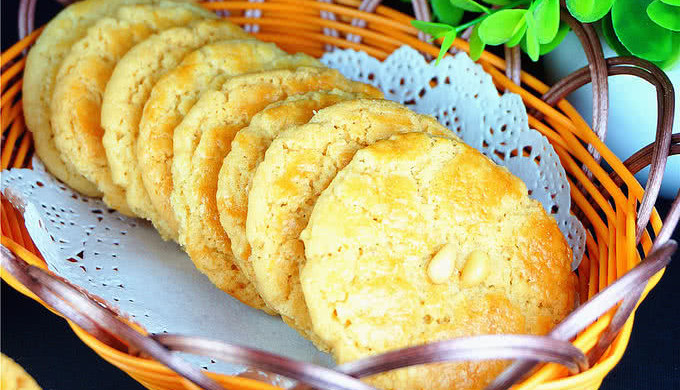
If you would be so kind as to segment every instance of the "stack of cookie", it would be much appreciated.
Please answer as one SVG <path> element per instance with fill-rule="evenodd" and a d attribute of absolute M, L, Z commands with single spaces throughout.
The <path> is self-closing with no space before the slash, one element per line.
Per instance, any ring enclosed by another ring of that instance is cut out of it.
<path fill-rule="evenodd" d="M 36 152 L 51 173 L 84 195 L 101 196 L 109 206 L 125 214 L 150 220 L 164 238 L 178 241 L 196 265 L 218 287 L 248 305 L 277 315 L 322 349 L 331 351 L 340 363 L 400 347 L 465 335 L 485 333 L 545 333 L 573 308 L 575 284 L 569 268 L 571 253 L 557 226 L 538 203 L 529 199 L 524 183 L 465 144 L 434 119 L 385 100 L 376 88 L 349 80 L 305 54 L 287 54 L 272 44 L 261 42 L 188 0 L 86 0 L 66 8 L 48 25 L 29 54 L 24 77 L 23 99 L 27 125 L 34 135 Z M 374 377 L 371 382 L 383 388 L 471 388 L 482 386 L 504 366 L 500 362 L 410 368 Z"/>

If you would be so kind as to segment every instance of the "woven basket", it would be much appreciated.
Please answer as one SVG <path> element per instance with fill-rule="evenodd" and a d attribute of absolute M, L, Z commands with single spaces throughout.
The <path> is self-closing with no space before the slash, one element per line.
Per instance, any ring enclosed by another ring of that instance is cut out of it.
<path fill-rule="evenodd" d="M 605 60 L 592 27 L 580 24 L 563 11 L 563 19 L 568 21 L 581 40 L 591 65 L 580 70 L 550 88 L 535 77 L 520 71 L 518 49 L 506 49 L 506 61 L 485 51 L 479 62 L 492 77 L 499 90 L 518 93 L 529 110 L 529 124 L 548 138 L 559 156 L 570 180 L 573 210 L 587 229 L 586 252 L 578 270 L 581 307 L 549 335 L 555 341 L 570 342 L 590 359 L 572 372 L 561 365 L 550 362 L 531 372 L 536 361 L 518 361 L 499 378 L 493 388 L 506 388 L 515 383 L 516 389 L 595 389 L 620 359 L 627 345 L 633 324 L 632 313 L 639 302 L 658 281 L 676 245 L 669 238 L 680 216 L 680 199 L 676 199 L 664 224 L 653 207 L 658 193 L 666 159 L 671 154 L 680 154 L 680 134 L 671 135 L 674 102 L 672 85 L 656 67 L 639 59 L 619 58 Z M 65 284 L 40 269 L 48 269 L 26 230 L 21 213 L 3 196 L 1 223 L 3 254 L 2 278 L 16 289 L 66 318 L 77 336 L 103 358 L 124 371 L 149 389 L 195 389 L 197 383 L 206 388 L 215 388 L 214 383 L 172 358 L 166 348 L 213 354 L 216 358 L 233 359 L 234 351 L 214 343 L 203 348 L 193 339 L 147 337 L 143 330 L 121 320 L 113 319 L 115 313 L 101 313 L 78 300 L 97 298 L 70 294 Z M 434 57 L 440 52 L 437 44 L 429 44 L 410 24 L 411 17 L 383 6 L 377 1 L 339 0 L 253 0 L 203 3 L 208 8 L 243 26 L 261 40 L 273 42 L 288 52 L 304 52 L 317 57 L 336 47 L 357 49 L 382 60 L 401 45 L 407 45 Z M 607 76 L 629 73 L 645 79 L 657 87 L 659 102 L 659 121 L 656 141 L 623 162 L 604 146 L 607 111 Z M 29 167 L 33 150 L 31 134 L 25 129 L 20 96 L 26 50 L 40 34 L 40 29 L 31 33 L 35 0 L 22 1 L 19 29 L 23 39 L 1 55 L 2 76 L 1 80 L 2 169 Z M 317 373 L 314 367 L 243 349 L 242 361 L 258 368 L 305 380 L 328 372 Z M 563 97 L 592 80 L 594 95 L 594 132 Z M 275 387 L 255 379 L 220 375 L 207 372 L 206 376 L 229 389 L 267 389 Z M 397 367 L 386 357 L 355 376 Z M 416 18 L 430 20 L 427 1 L 413 1 Z M 646 189 L 632 175 L 651 163 L 652 169 Z M 452 50 L 468 51 L 468 42 L 457 38 Z M 612 169 L 611 174 L 603 169 L 604 162 Z M 383 363 L 382 369 L 371 371 L 379 363 Z M 436 361 L 431 356 L 424 361 Z"/>

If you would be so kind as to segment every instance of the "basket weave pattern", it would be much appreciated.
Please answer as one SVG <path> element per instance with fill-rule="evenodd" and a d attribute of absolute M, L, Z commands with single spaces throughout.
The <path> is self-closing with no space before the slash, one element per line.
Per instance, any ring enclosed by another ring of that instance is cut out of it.
<path fill-rule="evenodd" d="M 546 136 L 554 147 L 567 173 L 571 188 L 573 210 L 587 228 L 586 253 L 578 269 L 580 302 L 585 303 L 637 265 L 668 239 L 680 213 L 677 198 L 665 227 L 658 214 L 652 207 L 658 193 L 663 166 L 668 155 L 680 153 L 680 135 L 671 136 L 673 103 L 672 85 L 669 97 L 661 76 L 633 59 L 611 59 L 605 62 L 598 44 L 594 45 L 592 28 L 569 21 L 583 43 L 592 66 L 577 72 L 551 88 L 529 74 L 519 70 L 518 52 L 509 49 L 508 62 L 486 51 L 478 61 L 490 75 L 499 90 L 517 93 L 523 98 L 529 112 L 529 125 Z M 410 25 L 411 17 L 386 7 L 378 5 L 379 1 L 336 0 L 267 0 L 263 1 L 241 1 L 209 2 L 202 4 L 251 31 L 259 39 L 275 43 L 288 52 L 304 52 L 317 57 L 336 47 L 360 50 L 382 60 L 401 45 L 408 45 L 428 55 L 437 56 L 440 47 L 425 42 L 422 35 Z M 635 298 L 622 318 L 612 309 L 577 335 L 571 343 L 591 358 L 590 368 L 574 376 L 562 365 L 547 363 L 515 387 L 519 389 L 596 389 L 605 376 L 617 363 L 626 348 L 633 324 L 633 317 L 628 315 L 637 301 L 636 293 L 645 296 L 661 277 L 660 272 L 649 279 L 645 287 L 630 292 Z M 623 73 L 635 74 L 655 84 L 659 90 L 660 122 L 657 142 L 641 150 L 624 163 L 605 146 L 607 76 Z M 29 167 L 33 150 L 31 134 L 25 127 L 20 99 L 25 51 L 41 33 L 39 28 L 3 53 L 0 62 L 2 69 L 1 83 L 2 169 Z M 75 333 L 102 357 L 123 370 L 150 389 L 172 389 L 197 388 L 191 382 L 156 360 L 149 359 L 115 338 L 106 342 L 92 335 L 90 330 L 69 322 Z M 27 232 L 20 212 L 3 195 L 1 224 L 2 244 L 28 263 L 46 269 L 45 264 Z M 577 87 L 594 80 L 595 105 L 605 109 L 594 111 L 594 132 L 564 98 Z M 257 389 L 274 388 L 257 380 L 207 373 L 210 377 L 226 388 Z M 50 307 L 21 282 L 4 270 L 1 277 L 16 289 Z M 645 190 L 632 175 L 649 164 L 653 165 L 651 178 Z M 420 19 L 430 19 L 426 1 L 414 1 L 415 14 Z M 456 39 L 453 50 L 468 51 L 467 41 Z M 32 21 L 32 0 L 20 10 Z M 32 30 L 32 22 L 20 23 L 20 33 L 25 34 Z M 611 174 L 605 171 L 601 159 L 613 169 Z M 625 300 L 618 311 L 624 312 Z M 667 123 L 669 106 L 671 123 Z"/>

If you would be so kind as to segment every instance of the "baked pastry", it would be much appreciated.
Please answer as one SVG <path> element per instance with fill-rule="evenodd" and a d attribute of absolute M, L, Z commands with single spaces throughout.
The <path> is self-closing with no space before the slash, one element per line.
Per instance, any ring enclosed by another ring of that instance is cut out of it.
<path fill-rule="evenodd" d="M 186 57 L 179 66 L 162 77 L 155 85 L 144 108 L 140 122 L 136 153 L 138 166 L 146 190 L 156 211 L 150 214 L 152 221 L 159 231 L 167 238 L 177 239 L 177 222 L 170 201 L 170 197 L 173 185 L 172 179 L 173 137 L 174 130 L 194 104 L 203 91 L 216 89 L 232 76 L 277 66 L 276 59 L 283 58 L 280 67 L 294 67 L 307 64 L 320 64 L 317 60 L 305 55 L 289 56 L 273 44 L 250 40 L 229 40 L 206 45 Z"/>
<path fill-rule="evenodd" d="M 344 100 L 350 100 L 365 96 L 335 90 L 333 91 L 312 92 L 292 96 L 282 101 L 271 104 L 253 117 L 248 126 L 238 131 L 225 158 L 219 173 L 217 196 L 217 207 L 219 211 L 221 224 L 230 239 L 235 262 L 251 281 L 254 277 L 252 266 L 248 261 L 251 250 L 246 238 L 246 223 L 248 196 L 256 168 L 263 159 L 266 151 L 274 138 L 289 127 L 307 123 L 315 112 Z"/>
<path fill-rule="evenodd" d="M 206 91 L 174 130 L 174 149 L 172 166 L 173 178 L 172 203 L 179 225 L 179 240 L 199 270 L 204 273 L 221 289 L 250 305 L 259 308 L 265 307 L 255 289 L 235 265 L 230 242 L 220 223 L 216 202 L 218 174 L 235 134 L 249 123 L 251 118 L 270 103 L 283 99 L 290 95 L 316 90 L 328 90 L 336 88 L 353 92 L 370 91 L 372 87 L 345 79 L 338 71 L 319 67 L 300 67 L 294 70 L 275 70 L 252 73 L 231 78 L 217 91 Z M 251 287 L 246 290 L 243 285 Z"/>
<path fill-rule="evenodd" d="M 78 173 L 68 169 L 62 160 L 54 142 L 52 128 L 50 122 L 50 109 L 55 79 L 61 64 L 70 51 L 72 46 L 86 34 L 89 27 L 102 17 L 114 14 L 120 5 L 131 4 L 146 4 L 159 2 L 152 0 L 84 0 L 71 5 L 64 9 L 47 24 L 28 54 L 23 75 L 22 102 L 26 124 L 33 136 L 35 151 L 50 172 L 69 186 L 88 196 L 101 196 L 101 193 L 94 184 Z"/>
<path fill-rule="evenodd" d="M 547 214 L 540 203 L 529 198 L 524 183 L 471 147 L 457 140 L 418 133 L 410 133 L 392 137 L 361 150 L 322 193 L 301 236 L 304 243 L 306 261 L 300 272 L 300 279 L 315 332 L 329 345 L 339 364 L 366 356 L 404 347 L 469 335 L 504 333 L 545 334 L 574 308 L 576 278 L 570 269 L 571 251 L 553 218 Z M 368 381 L 381 389 L 482 389 L 505 367 L 506 361 L 454 363 L 410 367 L 371 377 Z"/>
<path fill-rule="evenodd" d="M 153 5 L 132 5 L 119 8 L 115 18 L 110 17 L 102 18 L 89 30 L 85 37 L 75 44 L 63 62 L 57 75 L 50 109 L 51 121 L 55 144 L 67 169 L 80 174 L 95 184 L 102 193 L 105 203 L 125 214 L 132 215 L 125 201 L 124 189 L 113 183 L 102 143 L 103 130 L 100 124 L 101 99 L 108 81 L 117 62 L 133 45 L 157 31 L 174 26 L 183 25 L 193 20 L 208 17 L 213 14 L 197 5 L 189 3 L 169 2 L 163 2 Z"/>
<path fill-rule="evenodd" d="M 340 103 L 321 110 L 307 124 L 291 128 L 277 137 L 267 151 L 264 159 L 257 168 L 250 190 L 246 223 L 246 236 L 252 250 L 249 260 L 253 267 L 256 287 L 267 305 L 278 311 L 286 322 L 307 335 L 312 334 L 311 323 L 299 281 L 298 264 L 304 263 L 304 247 L 299 235 L 306 225 L 317 197 L 326 187 L 338 171 L 347 164 L 358 149 L 394 134 L 418 130 L 438 135 L 454 135 L 432 117 L 417 114 L 400 104 L 384 100 L 360 99 Z"/>
<path fill-rule="evenodd" d="M 18 364 L 15 361 L 3 354 L 0 354 L 0 389 L 5 390 L 40 390 L 41 388 L 33 378 Z"/>
<path fill-rule="evenodd" d="M 126 200 L 133 213 L 141 217 L 151 219 L 150 214 L 155 212 L 142 181 L 137 165 L 136 154 L 136 142 L 143 108 L 156 81 L 164 74 L 178 66 L 184 57 L 196 49 L 208 43 L 226 39 L 246 39 L 250 36 L 236 25 L 225 20 L 204 19 L 185 26 L 167 29 L 146 39 L 129 50 L 119 61 L 112 74 L 103 96 L 101 111 L 101 124 L 104 131 L 103 142 L 112 176 L 113 182 L 126 190 Z"/>

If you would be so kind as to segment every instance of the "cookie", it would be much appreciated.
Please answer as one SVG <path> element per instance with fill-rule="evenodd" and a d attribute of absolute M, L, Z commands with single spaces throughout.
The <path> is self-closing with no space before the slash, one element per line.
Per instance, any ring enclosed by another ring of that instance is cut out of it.
<path fill-rule="evenodd" d="M 319 111 L 308 124 L 291 128 L 280 135 L 273 141 L 256 171 L 248 199 L 248 211 L 246 221 L 246 236 L 252 251 L 249 261 L 254 269 L 254 282 L 260 294 L 268 305 L 276 310 L 296 328 L 311 333 L 311 324 L 299 281 L 298 264 L 304 263 L 304 247 L 299 235 L 306 225 L 317 197 L 330 182 L 338 171 L 347 164 L 358 149 L 395 134 L 417 130 L 439 135 L 452 135 L 450 131 L 441 125 L 432 117 L 416 114 L 399 104 L 383 100 L 360 99 L 340 103 Z"/>
<path fill-rule="evenodd" d="M 100 124 L 101 101 L 106 85 L 117 62 L 130 48 L 156 31 L 214 15 L 197 5 L 188 3 L 162 2 L 154 5 L 137 5 L 120 7 L 115 18 L 110 17 L 102 18 L 88 30 L 87 35 L 75 44 L 63 62 L 57 75 L 50 109 L 51 121 L 55 144 L 61 155 L 62 160 L 69 170 L 79 173 L 95 184 L 103 194 L 104 201 L 111 207 L 127 214 L 132 214 L 126 204 L 124 190 L 113 183 L 102 143 L 103 130 Z"/>
<path fill-rule="evenodd" d="M 358 151 L 350 163 L 341 170 L 317 200 L 307 226 L 301 235 L 307 259 L 300 272 L 300 279 L 315 331 L 330 347 L 339 364 L 367 356 L 405 347 L 458 337 L 483 334 L 545 334 L 574 308 L 576 277 L 570 270 L 571 251 L 553 218 L 546 213 L 540 203 L 529 198 L 524 183 L 471 147 L 455 139 L 410 133 L 394 136 Z M 381 389 L 482 389 L 504 368 L 507 362 L 489 361 L 415 366 L 371 377 L 368 382 Z"/>
<path fill-rule="evenodd" d="M 167 238 L 177 239 L 177 224 L 170 200 L 172 185 L 173 132 L 175 128 L 193 105 L 203 91 L 215 89 L 231 76 L 277 66 L 275 59 L 283 58 L 281 66 L 321 65 L 317 60 L 305 55 L 289 56 L 273 44 L 250 40 L 230 40 L 207 45 L 188 55 L 179 66 L 162 77 L 153 88 L 146 104 L 140 121 L 136 153 L 138 166 L 147 193 L 156 211 L 150 214 L 152 221 L 158 230 Z"/>
<path fill-rule="evenodd" d="M 231 149 L 225 158 L 219 174 L 217 196 L 217 208 L 219 212 L 221 224 L 230 240 L 235 262 L 251 281 L 254 277 L 252 267 L 247 260 L 250 254 L 250 247 L 246 239 L 245 227 L 247 211 L 248 197 L 255 169 L 264 158 L 265 152 L 275 137 L 289 127 L 307 123 L 314 113 L 319 110 L 344 100 L 356 99 L 359 95 L 336 90 L 329 92 L 313 92 L 292 96 L 282 101 L 271 104 L 253 117 L 248 126 L 237 132 L 231 144 Z"/>
<path fill-rule="evenodd" d="M 40 390 L 41 388 L 33 378 L 18 364 L 15 361 L 3 354 L 0 354 L 0 389 L 5 390 Z"/>
<path fill-rule="evenodd" d="M 250 36 L 236 25 L 227 21 L 206 19 L 191 24 L 187 26 L 168 29 L 152 36 L 130 49 L 117 64 L 107 85 L 103 98 L 101 110 L 101 124 L 104 131 L 103 142 L 113 182 L 126 189 L 126 201 L 133 213 L 143 218 L 151 218 L 149 214 L 155 211 L 143 185 L 136 161 L 136 141 L 143 108 L 155 83 L 162 75 L 175 68 L 187 54 L 208 43 L 226 39 L 245 39 Z"/>
<path fill-rule="evenodd" d="M 328 90 L 336 88 L 352 92 L 364 91 L 368 89 L 364 84 L 349 81 L 335 70 L 318 67 L 300 67 L 294 70 L 283 69 L 248 74 L 235 77 L 226 82 L 218 91 L 206 91 L 176 128 L 174 134 L 173 180 L 172 203 L 179 225 L 179 240 L 200 271 L 204 273 L 220 288 L 248 304 L 260 308 L 264 307 L 255 289 L 235 265 L 230 242 L 220 223 L 216 202 L 218 174 L 235 134 L 249 123 L 251 118 L 270 103 L 283 99 L 290 95 L 316 90 Z M 245 280 L 250 287 L 247 297 L 241 297 L 247 291 L 235 291 L 233 284 L 241 285 Z M 258 296 L 258 305 L 253 305 L 252 296 Z"/>
<path fill-rule="evenodd" d="M 102 17 L 114 14 L 120 5 L 155 3 L 159 1 L 147 0 L 84 0 L 68 6 L 48 23 L 28 54 L 23 75 L 22 101 L 26 124 L 33 136 L 35 151 L 50 172 L 62 181 L 83 194 L 90 196 L 100 196 L 101 193 L 94 184 L 78 173 L 68 169 L 62 160 L 54 142 L 52 128 L 50 122 L 50 108 L 56 75 L 62 62 L 76 42 L 85 36 L 89 27 Z"/>

